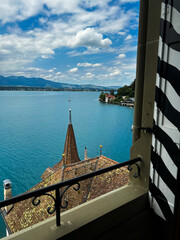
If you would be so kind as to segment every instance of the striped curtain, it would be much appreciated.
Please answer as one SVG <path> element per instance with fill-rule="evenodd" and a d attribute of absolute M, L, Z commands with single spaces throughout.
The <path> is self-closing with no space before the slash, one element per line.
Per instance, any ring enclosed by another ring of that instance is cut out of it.
<path fill-rule="evenodd" d="M 149 193 L 151 206 L 158 215 L 170 223 L 173 223 L 175 210 L 176 197 L 179 191 L 178 187 L 179 182 L 180 152 L 180 0 L 163 0 L 161 10 L 160 29 L 157 73 L 156 84 L 156 89 L 154 117 L 154 131 L 152 141 L 152 150 L 150 172 L 150 191 Z"/>

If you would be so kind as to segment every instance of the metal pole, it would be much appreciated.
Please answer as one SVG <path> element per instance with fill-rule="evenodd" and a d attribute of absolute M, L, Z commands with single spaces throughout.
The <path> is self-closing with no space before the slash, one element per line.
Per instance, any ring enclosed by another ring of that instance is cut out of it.
<path fill-rule="evenodd" d="M 71 109 L 69 109 L 69 124 L 71 124 L 72 123 L 71 118 Z"/>
<path fill-rule="evenodd" d="M 55 204 L 56 210 L 56 225 L 59 226 L 60 226 L 60 197 L 59 188 L 57 188 L 56 191 L 56 200 Z"/>
<path fill-rule="evenodd" d="M 100 145 L 100 157 L 102 154 L 102 145 Z"/>

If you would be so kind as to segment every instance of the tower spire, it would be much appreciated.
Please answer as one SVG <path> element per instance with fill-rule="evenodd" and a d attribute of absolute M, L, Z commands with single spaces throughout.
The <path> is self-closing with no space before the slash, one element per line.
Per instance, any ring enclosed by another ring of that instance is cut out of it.
<path fill-rule="evenodd" d="M 71 109 L 69 109 L 69 122 L 66 137 L 64 148 L 63 156 L 62 157 L 61 162 L 63 162 L 63 165 L 67 165 L 80 161 L 77 149 L 75 137 L 72 123 L 71 114 Z"/>

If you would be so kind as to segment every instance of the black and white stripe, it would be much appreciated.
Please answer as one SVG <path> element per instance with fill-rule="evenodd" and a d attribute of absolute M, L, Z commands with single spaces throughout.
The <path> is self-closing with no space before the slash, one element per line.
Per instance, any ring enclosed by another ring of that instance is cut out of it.
<path fill-rule="evenodd" d="M 155 108 L 154 113 L 154 128 L 152 142 L 152 148 L 150 172 L 150 201 L 152 206 L 157 214 L 170 223 L 173 223 L 176 198 L 179 182 L 178 175 L 178 171 L 180 171 L 180 0 L 163 0 L 162 3 L 160 25 L 161 26 L 159 40 L 158 63 L 156 83 Z"/>

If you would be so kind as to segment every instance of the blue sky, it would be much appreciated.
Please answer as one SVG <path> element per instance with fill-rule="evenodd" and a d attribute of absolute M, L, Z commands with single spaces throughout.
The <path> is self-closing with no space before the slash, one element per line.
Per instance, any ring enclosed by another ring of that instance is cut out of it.
<path fill-rule="evenodd" d="M 0 75 L 7 76 L 17 75 L 15 76 L 39 77 L 58 82 L 78 84 L 92 84 L 108 86 L 121 86 L 131 83 L 135 77 L 138 27 L 139 0 L 40 0 L 5 0 L 0 0 Z"/>

